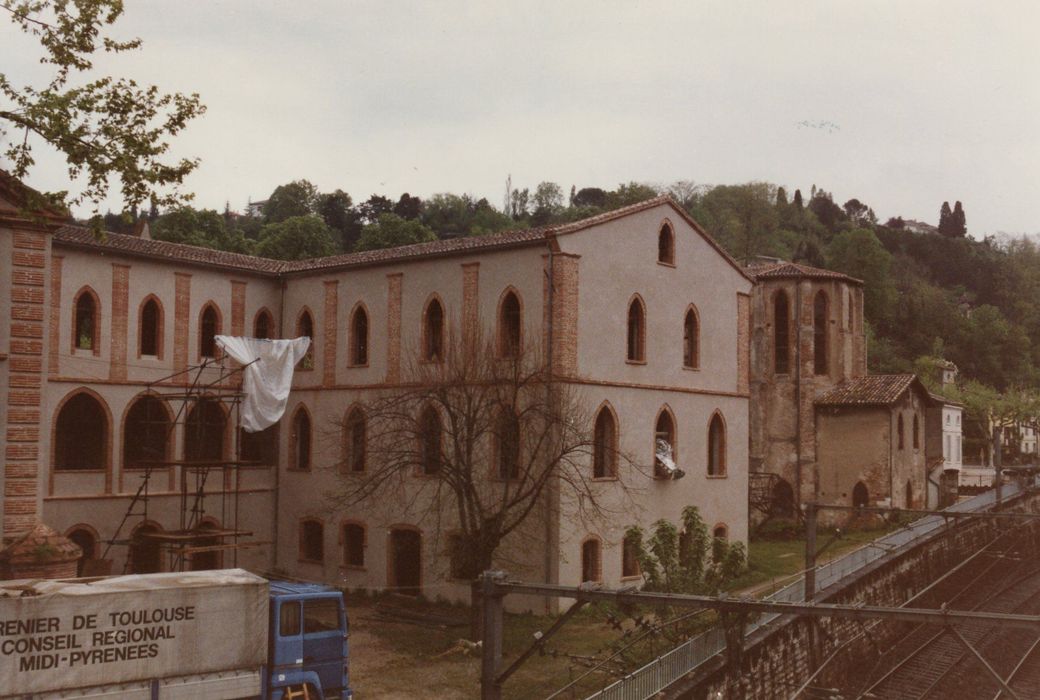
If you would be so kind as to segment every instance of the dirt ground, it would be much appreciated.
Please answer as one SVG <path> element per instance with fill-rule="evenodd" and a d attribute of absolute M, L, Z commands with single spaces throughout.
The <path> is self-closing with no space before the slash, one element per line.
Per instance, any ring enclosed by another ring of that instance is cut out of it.
<path fill-rule="evenodd" d="M 422 697 L 461 699 L 479 697 L 480 652 L 466 653 L 458 650 L 458 641 L 468 633 L 468 625 L 442 628 L 399 622 L 379 616 L 376 604 L 409 605 L 407 601 L 395 599 L 378 601 L 348 594 L 347 603 L 350 620 L 350 681 L 357 700 L 409 700 Z M 605 623 L 602 613 L 590 611 L 576 616 L 553 640 L 549 648 L 563 654 L 534 655 L 504 686 L 504 697 L 511 699 L 544 697 L 564 685 L 586 667 L 571 661 L 565 654 L 596 655 L 620 634 Z M 506 615 L 504 641 L 504 662 L 508 665 L 532 642 L 534 631 L 547 629 L 552 623 L 552 617 L 529 615 Z M 418 609 L 455 617 L 465 623 L 468 611 L 456 607 L 430 604 Z M 573 697 L 581 698 L 612 679 L 594 673 Z"/>
<path fill-rule="evenodd" d="M 394 643 L 391 638 L 401 641 L 410 637 L 426 638 L 431 651 L 446 635 L 438 630 L 430 630 L 404 623 L 395 623 L 375 619 L 375 612 L 371 603 L 350 604 L 350 679 L 356 700 L 410 700 L 420 697 L 435 697 L 449 699 L 479 697 L 479 659 L 474 657 L 453 664 L 430 658 L 432 653 L 403 653 L 400 644 Z"/>

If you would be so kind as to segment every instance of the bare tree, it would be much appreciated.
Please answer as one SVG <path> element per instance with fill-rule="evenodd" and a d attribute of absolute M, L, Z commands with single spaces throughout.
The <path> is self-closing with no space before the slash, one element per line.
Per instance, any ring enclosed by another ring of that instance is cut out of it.
<path fill-rule="evenodd" d="M 573 386 L 552 377 L 540 353 L 531 348 L 522 349 L 517 333 L 487 343 L 475 329 L 465 341 L 453 336 L 429 358 L 417 358 L 409 363 L 407 384 L 377 394 L 364 404 L 365 426 L 361 431 L 350 417 L 339 425 L 346 441 L 338 488 L 327 496 L 336 509 L 397 499 L 413 518 L 434 520 L 438 534 L 452 533 L 448 543 L 453 578 L 471 580 L 509 555 L 498 548 L 508 536 L 537 538 L 545 548 L 544 530 L 525 533 L 524 523 L 534 514 L 550 519 L 563 508 L 572 517 L 591 521 L 633 506 L 623 479 L 607 485 L 593 483 L 592 455 L 595 441 L 593 421 Z M 614 470 L 624 458 L 614 445 L 607 445 Z M 359 460 L 365 460 L 365 470 L 357 469 Z M 430 354 L 431 343 L 425 343 L 424 354 Z"/>

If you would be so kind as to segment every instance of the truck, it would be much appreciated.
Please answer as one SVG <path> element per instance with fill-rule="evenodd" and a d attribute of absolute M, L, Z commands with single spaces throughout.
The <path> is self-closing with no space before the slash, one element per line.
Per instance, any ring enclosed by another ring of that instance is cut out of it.
<path fill-rule="evenodd" d="M 0 581 L 0 697 L 39 700 L 55 698 L 110 698 L 150 700 L 261 698 L 265 700 L 349 700 L 348 620 L 341 591 L 317 584 L 267 580 L 241 569 L 117 576 L 88 579 Z"/>

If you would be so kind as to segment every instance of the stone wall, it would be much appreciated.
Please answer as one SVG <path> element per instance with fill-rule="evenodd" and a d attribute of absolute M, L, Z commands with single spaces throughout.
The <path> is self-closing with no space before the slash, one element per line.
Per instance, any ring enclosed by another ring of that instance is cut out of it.
<path fill-rule="evenodd" d="M 699 671 L 665 691 L 664 697 L 677 699 L 740 698 L 748 699 L 788 697 L 845 641 L 852 638 L 863 629 L 862 623 L 840 618 L 796 618 L 791 616 L 749 636 L 743 655 L 740 685 L 735 687 L 729 679 L 725 662 L 721 656 L 710 661 Z M 898 607 L 993 539 L 999 529 L 1007 525 L 988 520 L 958 523 L 929 535 L 909 551 L 883 558 L 848 579 L 820 592 L 817 601 L 838 604 L 866 604 Z M 862 649 L 854 649 L 834 660 L 875 658 L 877 646 L 883 649 L 905 631 L 905 625 L 886 621 L 873 628 L 871 634 L 858 642 Z M 1007 510 L 1032 511 L 1040 504 L 1040 494 L 1033 493 L 1008 504 Z M 839 663 L 831 663 L 826 671 L 839 677 L 847 670 Z M 827 687 L 827 679 L 820 678 L 813 685 Z"/>

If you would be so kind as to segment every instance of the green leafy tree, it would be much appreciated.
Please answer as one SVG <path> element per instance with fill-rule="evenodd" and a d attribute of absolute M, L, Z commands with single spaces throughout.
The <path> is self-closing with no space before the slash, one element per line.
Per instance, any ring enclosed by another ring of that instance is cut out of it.
<path fill-rule="evenodd" d="M 644 580 L 643 589 L 649 591 L 696 594 L 716 594 L 746 570 L 746 550 L 741 542 L 730 544 L 724 539 L 711 537 L 695 505 L 683 508 L 680 526 L 663 519 L 654 523 L 649 537 L 638 525 L 627 528 L 625 539 L 636 553 Z"/>
<path fill-rule="evenodd" d="M 883 324 L 890 318 L 891 308 L 895 301 L 895 292 L 890 273 L 893 258 L 870 229 L 858 228 L 838 233 L 827 248 L 828 265 L 833 269 L 864 281 L 864 299 L 866 316 L 876 324 Z"/>
<path fill-rule="evenodd" d="M 730 253 L 745 263 L 749 262 L 756 256 L 776 252 L 774 236 L 778 225 L 778 215 L 775 205 L 776 195 L 774 185 L 762 182 L 714 187 L 701 198 L 700 208 L 705 218 L 703 223 Z"/>
<path fill-rule="evenodd" d="M 307 216 L 316 212 L 316 206 L 318 202 L 318 193 L 316 187 L 307 180 L 296 180 L 284 185 L 280 185 L 272 192 L 263 208 L 264 223 L 273 224 L 281 222 L 293 217 Z"/>
<path fill-rule="evenodd" d="M 532 225 L 541 226 L 550 223 L 559 217 L 565 208 L 562 190 L 558 184 L 546 181 L 539 184 L 536 189 L 533 198 Z"/>
<path fill-rule="evenodd" d="M 376 223 L 365 226 L 355 249 L 360 251 L 389 248 L 437 240 L 437 236 L 432 230 L 416 220 L 406 220 L 392 213 L 386 213 L 381 215 Z"/>
<path fill-rule="evenodd" d="M 615 209 L 638 203 L 657 197 L 660 193 L 656 188 L 648 184 L 631 181 L 632 182 L 620 184 L 617 189 L 608 194 L 608 199 L 607 208 L 611 209 Z"/>
<path fill-rule="evenodd" d="M 256 251 L 259 256 L 284 260 L 300 260 L 327 256 L 335 253 L 336 247 L 330 230 L 319 216 L 311 215 L 291 217 L 277 223 L 264 225 Z"/>
<path fill-rule="evenodd" d="M 963 237 L 967 235 L 966 224 L 966 219 L 961 201 L 956 201 L 951 215 L 950 226 L 951 235 L 955 237 Z"/>
<path fill-rule="evenodd" d="M 423 206 L 423 202 L 421 198 L 412 196 L 406 192 L 401 195 L 398 201 L 394 206 L 393 213 L 404 219 L 409 220 L 419 219 L 422 213 Z"/>
<path fill-rule="evenodd" d="M 572 203 L 572 207 L 584 207 L 603 208 L 607 206 L 609 195 L 606 191 L 600 188 L 592 187 L 590 188 L 582 188 L 575 193 Z"/>
<path fill-rule="evenodd" d="M 953 237 L 953 215 L 948 201 L 944 201 L 941 207 L 938 226 L 938 232 L 942 235 L 949 237 Z"/>
<path fill-rule="evenodd" d="M 130 79 L 96 75 L 93 63 L 96 52 L 120 53 L 141 48 L 141 39 L 121 41 L 109 36 L 109 29 L 123 13 L 122 0 L 11 0 L 0 2 L 0 8 L 21 31 L 37 38 L 44 53 L 39 62 L 54 69 L 50 78 L 38 84 L 20 83 L 14 76 L 0 71 L 0 142 L 7 142 L 4 154 L 15 177 L 24 178 L 35 161 L 33 149 L 42 141 L 66 159 L 70 180 L 83 179 L 83 188 L 69 200 L 69 204 L 93 203 L 95 216 L 100 202 L 108 195 L 110 178 L 118 178 L 124 203 L 128 207 L 153 199 L 163 206 L 174 206 L 189 199 L 177 190 L 184 178 L 198 166 L 198 159 L 167 160 L 169 141 L 205 110 L 197 94 L 163 93 L 155 86 L 143 86 Z"/>
<path fill-rule="evenodd" d="M 384 214 L 392 213 L 394 209 L 394 204 L 391 200 L 384 196 L 376 194 L 372 194 L 369 199 L 358 206 L 358 212 L 362 220 L 366 225 L 376 223 L 380 218 Z"/>
<path fill-rule="evenodd" d="M 240 230 L 227 228 L 225 216 L 213 209 L 197 210 L 188 206 L 181 206 L 159 216 L 151 226 L 151 234 L 154 239 L 241 253 L 251 254 L 253 250 L 253 242 L 244 236 Z"/>
<path fill-rule="evenodd" d="M 317 200 L 316 211 L 338 240 L 340 250 L 347 252 L 351 251 L 360 236 L 362 225 L 358 214 L 353 207 L 353 201 L 349 194 L 337 188 L 334 192 L 319 194 Z"/>

